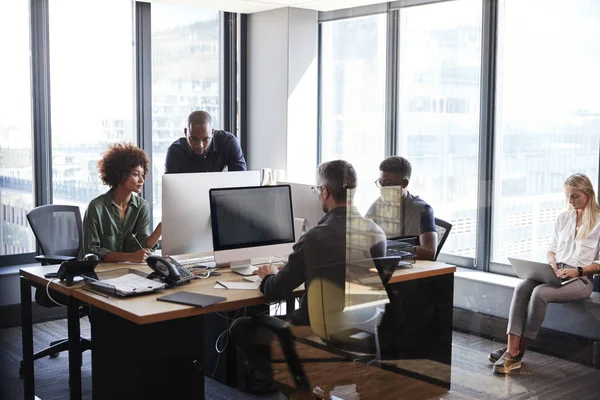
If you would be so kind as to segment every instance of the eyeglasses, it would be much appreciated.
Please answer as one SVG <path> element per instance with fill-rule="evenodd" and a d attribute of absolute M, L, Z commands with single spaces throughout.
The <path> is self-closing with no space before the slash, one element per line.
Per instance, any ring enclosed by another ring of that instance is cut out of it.
<path fill-rule="evenodd" d="M 374 181 L 375 184 L 378 188 L 390 186 L 398 186 L 402 185 L 402 183 L 398 183 L 390 180 L 383 179 L 378 179 Z"/>
<path fill-rule="evenodd" d="M 320 186 L 312 186 L 311 189 L 312 193 L 316 196 L 318 196 L 320 192 L 324 186 L 322 185 Z"/>

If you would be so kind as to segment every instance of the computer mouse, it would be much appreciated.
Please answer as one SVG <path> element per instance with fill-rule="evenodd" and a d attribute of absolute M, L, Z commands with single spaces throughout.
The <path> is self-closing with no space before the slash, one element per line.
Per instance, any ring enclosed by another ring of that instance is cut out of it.
<path fill-rule="evenodd" d="M 213 276 L 221 276 L 221 273 L 220 272 L 212 271 L 210 273 L 211 278 Z"/>

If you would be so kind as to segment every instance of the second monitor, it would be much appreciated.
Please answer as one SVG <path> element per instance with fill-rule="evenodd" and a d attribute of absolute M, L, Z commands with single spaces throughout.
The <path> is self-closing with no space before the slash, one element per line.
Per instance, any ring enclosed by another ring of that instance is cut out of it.
<path fill-rule="evenodd" d="M 251 259 L 256 258 L 290 254 L 295 241 L 294 222 L 292 207 L 290 187 L 286 186 L 271 186 L 210 189 L 210 202 L 213 242 L 215 262 L 219 266 L 230 265 L 233 271 L 241 268 L 251 270 Z"/>

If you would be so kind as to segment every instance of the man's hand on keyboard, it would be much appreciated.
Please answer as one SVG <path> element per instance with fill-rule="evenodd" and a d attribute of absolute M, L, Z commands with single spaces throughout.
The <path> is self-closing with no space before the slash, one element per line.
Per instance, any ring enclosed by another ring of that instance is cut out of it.
<path fill-rule="evenodd" d="M 259 276 L 262 279 L 269 275 L 273 275 L 278 273 L 280 269 L 272 264 L 267 264 L 260 267 L 256 270 L 255 269 L 254 274 Z"/>

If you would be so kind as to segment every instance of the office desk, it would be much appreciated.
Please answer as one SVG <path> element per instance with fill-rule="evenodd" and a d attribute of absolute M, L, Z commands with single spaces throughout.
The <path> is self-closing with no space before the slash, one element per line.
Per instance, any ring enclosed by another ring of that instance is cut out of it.
<path fill-rule="evenodd" d="M 221 269 L 222 276 L 195 280 L 190 283 L 158 292 L 128 298 L 108 297 L 81 288 L 73 291 L 73 297 L 92 306 L 91 321 L 93 346 L 92 359 L 92 386 L 94 399 L 146 399 L 157 398 L 198 399 L 204 398 L 204 376 L 212 374 L 212 370 L 205 371 L 204 363 L 204 323 L 206 314 L 265 304 L 264 311 L 268 313 L 264 298 L 259 290 L 231 290 L 214 288 L 216 281 L 243 281 L 243 276 Z M 202 308 L 157 301 L 157 297 L 180 291 L 186 291 L 225 297 L 227 301 Z"/>
<path fill-rule="evenodd" d="M 455 266 L 433 261 L 417 261 L 412 268 L 395 270 L 386 289 L 391 302 L 386 306 L 386 312 L 379 328 L 379 335 L 383 364 L 393 365 L 427 381 L 450 388 L 450 373 L 452 354 L 453 299 Z"/>

